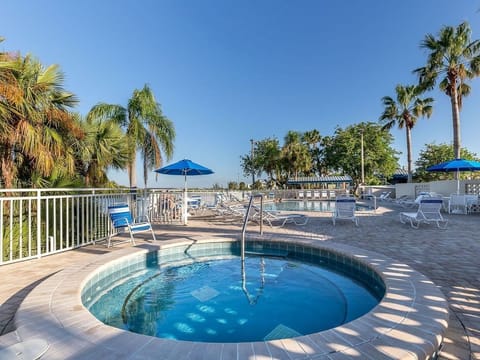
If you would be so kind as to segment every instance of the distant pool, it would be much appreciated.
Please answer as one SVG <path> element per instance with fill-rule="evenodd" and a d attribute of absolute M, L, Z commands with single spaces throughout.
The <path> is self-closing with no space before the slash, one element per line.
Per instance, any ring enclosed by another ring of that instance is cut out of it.
<path fill-rule="evenodd" d="M 321 201 L 317 200 L 309 201 L 298 201 L 284 200 L 284 201 L 272 203 L 268 203 L 264 204 L 265 210 L 286 211 L 305 211 L 328 212 L 332 212 L 335 207 L 335 201 Z M 356 204 L 357 211 L 368 211 L 373 209 L 366 205 Z"/>

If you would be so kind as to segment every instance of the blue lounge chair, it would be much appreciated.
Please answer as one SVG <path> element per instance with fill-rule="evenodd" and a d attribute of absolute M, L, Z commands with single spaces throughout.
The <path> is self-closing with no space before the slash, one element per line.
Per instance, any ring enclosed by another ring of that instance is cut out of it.
<path fill-rule="evenodd" d="M 130 210 L 128 204 L 116 204 L 114 205 L 108 206 L 108 211 L 110 219 L 112 224 L 112 228 L 109 236 L 108 237 L 107 246 L 110 247 L 111 245 L 111 238 L 116 234 L 125 229 L 128 229 L 130 236 L 130 240 L 133 246 L 135 243 L 133 235 L 137 233 L 143 232 L 150 231 L 154 240 L 156 241 L 155 235 L 152 228 L 151 224 L 147 215 L 134 219 Z"/>

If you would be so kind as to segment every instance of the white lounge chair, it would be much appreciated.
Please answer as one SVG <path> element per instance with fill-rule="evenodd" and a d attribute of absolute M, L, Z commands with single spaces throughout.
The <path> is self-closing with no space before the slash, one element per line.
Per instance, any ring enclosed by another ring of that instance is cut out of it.
<path fill-rule="evenodd" d="M 263 210 L 262 215 L 262 220 L 268 224 L 272 228 L 278 227 L 282 227 L 288 223 L 292 223 L 296 225 L 306 225 L 309 219 L 307 215 L 295 213 L 284 213 L 277 211 L 271 211 Z M 260 218 L 260 209 L 256 206 L 254 206 L 255 213 L 252 219 L 259 220 Z"/>
<path fill-rule="evenodd" d="M 391 192 L 382 192 L 382 194 L 377 198 L 382 201 L 386 200 L 390 200 L 391 199 L 390 196 Z"/>
<path fill-rule="evenodd" d="M 467 201 L 467 199 L 465 195 L 455 194 L 451 194 L 450 197 L 448 204 L 448 212 L 451 214 L 467 214 L 468 210 Z"/>
<path fill-rule="evenodd" d="M 475 207 L 476 208 L 478 206 L 479 202 L 479 196 L 477 195 L 476 195 L 469 194 L 465 195 L 467 207 L 467 211 L 468 213 L 472 213 Z"/>
<path fill-rule="evenodd" d="M 436 223 L 438 228 L 445 229 L 447 225 L 448 220 L 444 219 L 440 212 L 443 205 L 443 200 L 440 198 L 425 198 L 420 201 L 419 206 L 417 212 L 400 212 L 400 221 L 403 223 L 407 223 L 408 220 L 413 228 L 419 228 L 420 223 L 424 223 L 428 224 L 432 223 Z"/>
<path fill-rule="evenodd" d="M 234 204 L 219 203 L 214 209 L 219 215 L 224 216 L 238 217 L 243 218 L 246 214 L 246 210 L 245 205 L 241 203 L 239 204 L 236 203 Z"/>
<path fill-rule="evenodd" d="M 136 219 L 134 219 L 130 210 L 128 204 L 116 204 L 108 206 L 108 213 L 112 224 L 112 228 L 107 240 L 107 246 L 110 247 L 111 245 L 111 238 L 116 234 L 125 228 L 129 231 L 131 244 L 135 246 L 135 243 L 133 235 L 137 233 L 143 232 L 150 231 L 154 240 L 156 241 L 155 235 L 151 226 L 150 221 L 147 215 L 144 215 Z"/>
<path fill-rule="evenodd" d="M 351 197 L 337 197 L 335 203 L 335 208 L 332 213 L 332 219 L 334 227 L 337 220 L 342 219 L 348 220 L 352 220 L 357 227 L 359 223 L 358 217 L 355 215 L 356 209 L 356 202 L 355 198 Z"/>
<path fill-rule="evenodd" d="M 393 202 L 402 206 L 403 207 L 407 208 L 408 207 L 413 207 L 417 205 L 415 202 L 415 199 L 414 199 L 407 195 L 403 195 L 398 198 L 396 198 Z"/>

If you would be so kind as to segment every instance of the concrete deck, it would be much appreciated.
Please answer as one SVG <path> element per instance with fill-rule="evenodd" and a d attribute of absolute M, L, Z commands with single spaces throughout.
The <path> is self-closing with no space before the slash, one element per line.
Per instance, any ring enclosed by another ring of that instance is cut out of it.
<path fill-rule="evenodd" d="M 376 214 L 360 214 L 360 227 L 355 227 L 352 222 L 342 222 L 333 227 L 329 214 L 313 213 L 308 225 L 301 227 L 292 225 L 281 229 L 272 229 L 265 226 L 265 233 L 269 235 L 274 233 L 295 235 L 315 240 L 349 245 L 386 255 L 410 266 L 433 280 L 441 290 L 449 302 L 450 312 L 449 326 L 439 359 L 480 359 L 480 262 L 478 258 L 480 254 L 480 215 L 445 215 L 449 220 L 448 229 L 440 230 L 433 225 L 423 225 L 417 230 L 400 223 L 398 213 L 404 209 L 386 202 L 385 207 L 378 209 Z M 4 266 L 0 268 L 0 332 L 5 335 L 0 337 L 0 348 L 20 341 L 15 331 L 13 318 L 17 309 L 27 294 L 39 284 L 52 275 L 74 264 L 91 262 L 107 253 L 114 252 L 129 245 L 125 244 L 109 250 L 100 245 L 87 247 L 31 261 Z M 215 219 L 192 219 L 187 227 L 180 225 L 156 225 L 157 240 L 164 240 L 202 236 L 207 237 L 217 237 L 238 235 L 241 223 Z M 258 231 L 258 226 L 251 226 L 249 232 Z"/>

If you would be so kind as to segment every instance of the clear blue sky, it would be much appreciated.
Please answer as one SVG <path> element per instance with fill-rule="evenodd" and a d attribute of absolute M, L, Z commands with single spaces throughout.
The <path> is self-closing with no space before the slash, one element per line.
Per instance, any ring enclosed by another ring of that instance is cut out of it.
<path fill-rule="evenodd" d="M 239 158 L 250 151 L 250 139 L 280 138 L 281 143 L 288 130 L 304 131 L 318 129 L 322 135 L 332 135 L 336 126 L 343 127 L 363 121 L 377 121 L 382 110 L 381 98 L 386 95 L 393 96 L 396 84 L 411 84 L 417 82 L 412 70 L 425 64 L 426 54 L 418 45 L 427 33 L 437 34 L 443 25 L 456 26 L 466 19 L 471 25 L 473 39 L 480 39 L 480 0 L 404 0 L 400 1 L 370 0 L 288 0 L 124 0 L 40 1 L 3 0 L 0 7 L 0 35 L 6 38 L 1 50 L 34 54 L 44 65 L 59 64 L 66 77 L 65 88 L 78 95 L 80 102 L 77 111 L 84 114 L 99 101 L 125 105 L 134 89 L 150 84 L 164 112 L 174 123 L 177 134 L 173 159 L 167 163 L 187 158 L 213 169 L 216 174 L 189 178 L 190 186 L 210 186 L 244 179 Z M 433 116 L 429 119 L 421 119 L 413 131 L 414 160 L 426 143 L 452 143 L 452 125 L 449 99 L 435 90 L 430 95 L 436 99 Z M 465 101 L 461 116 L 462 146 L 480 155 L 480 121 L 480 79 L 472 82 L 473 92 Z M 160 175 L 156 181 L 152 172 L 147 185 L 159 187 L 182 186 L 184 180 L 179 177 Z M 394 130 L 395 148 L 402 152 L 406 148 L 404 131 Z M 127 184 L 126 173 L 111 172 L 110 177 L 122 184 Z M 143 186 L 142 170 L 138 169 L 138 185 Z M 400 160 L 400 166 L 406 166 L 405 153 Z"/>

